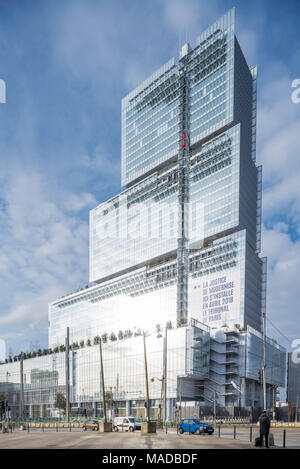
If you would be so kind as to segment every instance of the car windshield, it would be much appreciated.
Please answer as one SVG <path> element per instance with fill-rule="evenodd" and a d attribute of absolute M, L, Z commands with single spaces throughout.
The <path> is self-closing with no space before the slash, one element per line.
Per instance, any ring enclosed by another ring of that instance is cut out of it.
<path fill-rule="evenodd" d="M 135 419 L 133 418 L 129 418 L 129 421 L 134 423 L 135 421 Z"/>

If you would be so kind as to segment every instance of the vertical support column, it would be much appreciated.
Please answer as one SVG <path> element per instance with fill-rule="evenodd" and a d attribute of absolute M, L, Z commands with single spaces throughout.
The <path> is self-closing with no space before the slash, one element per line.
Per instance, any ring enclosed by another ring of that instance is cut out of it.
<path fill-rule="evenodd" d="M 177 321 L 185 323 L 187 319 L 188 311 L 188 242 L 188 227 L 189 221 L 188 217 L 189 209 L 188 205 L 189 201 L 189 158 L 190 154 L 189 127 L 189 81 L 188 58 L 188 54 L 180 59 L 179 80 L 180 91 L 179 102 L 179 139 L 178 162 L 178 235 L 177 258 L 177 268 L 178 272 L 177 287 Z"/>
<path fill-rule="evenodd" d="M 182 416 L 182 377 L 178 378 L 180 379 L 180 383 L 179 400 L 179 423 L 181 422 Z"/>
<path fill-rule="evenodd" d="M 126 402 L 126 415 L 129 416 L 131 415 L 131 402 L 132 401 L 128 400 Z"/>
<path fill-rule="evenodd" d="M 163 376 L 164 396 L 164 420 L 166 421 L 168 416 L 167 415 L 167 332 L 168 330 L 166 326 L 165 330 L 164 345 L 164 355 L 163 372 Z"/>
<path fill-rule="evenodd" d="M 264 410 L 267 410 L 267 392 L 266 373 L 266 326 L 266 315 L 263 311 L 263 345 L 264 343 L 263 352 L 264 356 L 263 367 L 263 404 Z"/>
<path fill-rule="evenodd" d="M 65 349 L 66 347 L 65 354 L 65 376 L 66 396 L 66 419 L 68 423 L 70 419 L 70 385 L 69 380 L 70 382 L 69 362 L 69 327 L 67 327 L 67 333 L 65 341 Z"/>
<path fill-rule="evenodd" d="M 242 378 L 241 379 L 241 406 L 242 408 L 246 406 L 246 378 L 244 377 Z"/>
<path fill-rule="evenodd" d="M 255 388 L 256 384 L 255 381 L 252 381 L 251 386 L 251 407 L 254 407 L 255 403 L 254 400 L 255 402 L 256 396 Z"/>
<path fill-rule="evenodd" d="M 175 403 L 175 399 L 171 398 L 170 398 L 168 399 L 167 400 L 167 418 L 168 422 L 170 422 L 174 420 L 173 412 L 174 410 Z"/>
<path fill-rule="evenodd" d="M 23 354 L 21 354 L 20 367 L 20 419 L 23 420 L 24 416 L 24 382 L 23 363 Z"/>
<path fill-rule="evenodd" d="M 105 425 L 107 422 L 106 403 L 105 389 L 104 376 L 103 358 L 102 351 L 102 339 L 100 338 L 99 342 L 100 360 L 101 379 L 102 391 L 102 397 L 103 407 L 104 419 Z"/>
<path fill-rule="evenodd" d="M 144 359 L 145 377 L 146 397 L 147 406 L 146 408 L 146 412 L 147 422 L 150 422 L 150 409 L 149 390 L 148 371 L 147 360 L 146 347 L 145 334 L 143 331 L 143 335 L 144 355 Z"/>

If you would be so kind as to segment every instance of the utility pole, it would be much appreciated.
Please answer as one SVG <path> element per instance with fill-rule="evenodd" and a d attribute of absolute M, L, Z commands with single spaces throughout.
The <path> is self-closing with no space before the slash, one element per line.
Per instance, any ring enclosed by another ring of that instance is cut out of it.
<path fill-rule="evenodd" d="M 70 379 L 69 366 L 69 346 L 70 348 L 69 339 L 69 327 L 67 327 L 67 333 L 65 341 L 65 371 L 66 391 L 66 419 L 68 423 L 70 419 L 69 410 L 70 412 L 70 387 L 69 383 Z"/>
<path fill-rule="evenodd" d="M 182 409 L 181 411 L 182 405 L 182 377 L 180 377 L 180 385 L 179 402 L 179 422 L 181 422 L 182 414 Z"/>
<path fill-rule="evenodd" d="M 163 366 L 164 386 L 164 420 L 166 423 L 167 419 L 167 332 L 168 330 L 166 326 L 165 330 L 164 345 L 164 361 Z"/>
<path fill-rule="evenodd" d="M 143 335 L 144 353 L 144 359 L 145 375 L 146 393 L 147 411 L 147 422 L 150 422 L 150 418 L 149 399 L 149 390 L 148 371 L 147 363 L 146 348 L 145 334 L 143 331 Z"/>
<path fill-rule="evenodd" d="M 263 389 L 264 405 L 264 409 L 262 410 L 267 410 L 267 405 L 266 386 L 266 315 L 263 311 L 262 315 L 263 319 L 263 365 Z"/>
<path fill-rule="evenodd" d="M 276 386 L 273 386 L 273 420 L 276 420 L 276 414 L 275 410 L 276 404 Z"/>
<path fill-rule="evenodd" d="M 105 392 L 104 377 L 103 363 L 102 348 L 102 341 L 100 337 L 99 341 L 100 357 L 100 364 L 101 376 L 102 392 L 103 400 L 103 404 L 104 420 L 105 424 L 107 423 L 106 406 Z"/>
<path fill-rule="evenodd" d="M 20 367 L 20 419 L 23 420 L 24 418 L 24 391 L 23 364 L 23 352 L 21 352 Z"/>
<path fill-rule="evenodd" d="M 161 392 L 160 403 L 159 418 L 160 423 L 162 419 L 162 404 L 163 400 L 164 384 L 164 376 L 162 376 L 161 383 L 162 383 L 161 386 Z"/>
<path fill-rule="evenodd" d="M 295 414 L 295 422 L 298 422 L 298 411 L 299 399 L 299 395 L 297 395 L 296 405 Z"/>
<path fill-rule="evenodd" d="M 213 400 L 214 408 L 214 422 L 216 422 L 216 391 L 214 391 L 214 402 Z"/>
<path fill-rule="evenodd" d="M 111 417 L 111 421 L 113 421 L 113 389 L 114 388 L 110 387 L 110 401 Z"/>

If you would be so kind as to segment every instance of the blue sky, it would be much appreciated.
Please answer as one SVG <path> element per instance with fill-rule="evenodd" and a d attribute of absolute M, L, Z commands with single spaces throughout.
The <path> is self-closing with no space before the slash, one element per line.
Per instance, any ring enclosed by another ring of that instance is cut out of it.
<path fill-rule="evenodd" d="M 188 40 L 193 47 L 201 31 L 232 7 L 236 6 L 237 36 L 250 66 L 259 64 L 258 137 L 257 160 L 264 165 L 263 228 L 263 254 L 269 257 L 267 314 L 286 339 L 268 323 L 268 333 L 289 348 L 289 340 L 300 337 L 299 322 L 300 230 L 299 149 L 300 105 L 291 101 L 291 82 L 300 76 L 300 5 L 299 1 L 193 0 L 34 0 L 0 0 L 0 78 L 5 80 L 7 89 L 6 104 L 0 104 L 0 295 L 0 337 L 6 340 L 7 348 L 15 353 L 47 345 L 47 303 L 88 283 L 88 210 L 120 191 L 121 98 L 174 55 L 177 60 L 179 44 Z"/>

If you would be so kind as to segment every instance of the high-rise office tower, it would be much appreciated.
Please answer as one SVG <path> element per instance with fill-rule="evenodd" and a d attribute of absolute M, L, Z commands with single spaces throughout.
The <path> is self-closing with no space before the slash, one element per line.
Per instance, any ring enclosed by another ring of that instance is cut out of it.
<path fill-rule="evenodd" d="M 262 168 L 256 164 L 256 93 L 257 67 L 249 69 L 235 34 L 235 13 L 233 8 L 198 37 L 196 48 L 184 43 L 181 49 L 178 63 L 171 59 L 122 100 L 122 185 L 126 188 L 119 194 L 90 212 L 90 280 L 95 286 L 52 303 L 49 312 L 49 340 L 51 347 L 61 343 L 66 325 L 70 326 L 73 337 L 77 340 L 114 329 L 150 329 L 171 322 L 173 326 L 185 326 L 193 319 L 209 331 L 210 341 L 209 370 L 204 367 L 201 386 L 217 390 L 223 406 L 241 400 L 232 382 L 243 388 L 242 404 L 259 402 L 258 372 L 262 359 L 262 313 L 266 307 L 266 258 L 261 258 L 261 214 Z M 277 365 L 268 370 L 270 383 L 277 376 L 277 384 L 283 384 L 282 350 L 276 345 Z M 257 355 L 250 347 L 257 347 Z"/>
<path fill-rule="evenodd" d="M 259 257 L 261 222 L 261 168 L 255 165 L 256 108 L 256 68 L 249 69 L 234 33 L 234 9 L 199 36 L 195 49 L 186 44 L 182 47 L 178 64 L 171 60 L 126 97 L 122 103 L 122 185 L 128 186 L 121 194 L 91 212 L 90 280 L 98 283 L 144 266 L 148 269 L 155 264 L 171 263 L 176 283 L 176 294 L 173 298 L 173 319 L 185 321 L 190 315 L 212 326 L 239 324 L 242 329 L 249 324 L 261 330 L 261 311 L 265 310 L 266 260 Z"/>
<path fill-rule="evenodd" d="M 257 69 L 248 67 L 235 34 L 234 10 L 233 9 L 199 36 L 196 47 L 185 44 L 181 48 L 178 63 L 171 59 L 122 100 L 122 192 L 90 211 L 90 287 L 58 299 L 49 305 L 49 346 L 58 353 L 69 326 L 72 349 L 70 356 L 71 401 L 77 405 L 92 406 L 96 415 L 101 407 L 99 368 L 98 336 L 102 336 L 106 386 L 113 391 L 115 406 L 121 411 L 139 416 L 144 410 L 145 388 L 141 331 L 147 331 L 149 375 L 153 377 L 150 388 L 151 407 L 158 412 L 161 393 L 160 381 L 164 376 L 167 413 L 172 419 L 175 402 L 180 398 L 204 406 L 210 405 L 215 398 L 220 406 L 256 406 L 262 404 L 262 388 L 258 378 L 263 361 L 262 314 L 266 307 L 266 259 L 261 257 L 261 212 L 262 170 L 256 163 L 256 91 Z M 268 397 L 270 404 L 272 386 L 285 386 L 285 350 L 271 339 L 267 339 L 267 371 Z M 64 384 L 63 357 L 58 357 L 42 365 L 43 370 L 57 371 L 54 386 Z M 167 336 L 167 354 L 163 352 L 163 335 Z M 31 365 L 24 361 L 24 369 L 30 370 Z"/>

